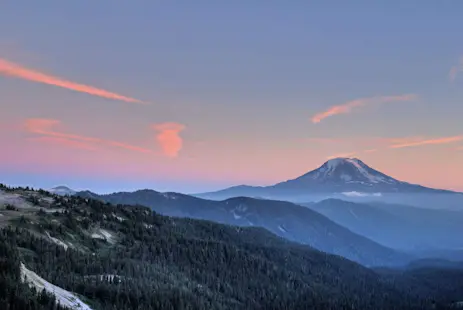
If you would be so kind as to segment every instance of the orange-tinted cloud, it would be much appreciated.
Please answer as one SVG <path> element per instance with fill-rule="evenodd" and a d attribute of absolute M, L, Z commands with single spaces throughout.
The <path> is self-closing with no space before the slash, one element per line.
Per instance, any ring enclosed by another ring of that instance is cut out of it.
<path fill-rule="evenodd" d="M 177 157 L 179 152 L 182 148 L 183 144 L 183 139 L 179 136 L 180 132 L 184 130 L 185 126 L 181 124 L 175 123 L 162 123 L 160 124 L 155 124 L 151 127 L 157 131 L 158 131 L 156 138 L 161 147 L 162 150 L 165 156 L 172 157 Z"/>
<path fill-rule="evenodd" d="M 362 98 L 350 101 L 345 103 L 341 105 L 333 106 L 327 110 L 317 114 L 312 117 L 311 120 L 315 124 L 320 122 L 324 119 L 328 117 L 340 114 L 346 114 L 350 112 L 354 108 L 372 104 L 379 104 L 391 102 L 405 101 L 409 101 L 417 99 L 417 95 L 413 94 L 404 94 L 406 95 L 392 96 L 379 96 L 368 98 Z"/>
<path fill-rule="evenodd" d="M 0 58 L 0 74 L 7 76 L 13 77 L 36 82 L 55 86 L 65 88 L 71 90 L 109 99 L 118 100 L 133 103 L 143 103 L 142 101 L 132 98 L 124 96 L 111 92 L 91 86 L 71 82 L 64 79 L 29 69 L 4 59 Z"/>
<path fill-rule="evenodd" d="M 64 138 L 49 136 L 40 136 L 38 137 L 33 137 L 29 139 L 32 141 L 50 144 L 58 145 L 68 147 L 86 150 L 90 150 L 92 151 L 97 149 L 96 147 L 88 143 Z"/>
<path fill-rule="evenodd" d="M 351 152 L 349 153 L 345 153 L 337 154 L 330 156 L 327 157 L 327 159 L 342 158 L 348 158 L 353 156 L 357 154 L 355 152 Z"/>
<path fill-rule="evenodd" d="M 463 56 L 461 56 L 459 60 L 458 64 L 452 67 L 449 72 L 449 78 L 450 82 L 454 82 L 459 72 L 463 72 Z"/>
<path fill-rule="evenodd" d="M 361 151 L 357 152 L 353 152 L 345 153 L 338 154 L 327 157 L 327 159 L 340 158 L 347 158 L 355 156 L 361 153 L 370 153 L 377 152 L 377 149 L 368 149 Z"/>
<path fill-rule="evenodd" d="M 115 147 L 138 152 L 147 153 L 151 153 L 152 151 L 148 149 L 116 141 L 108 140 L 97 138 L 65 133 L 61 132 L 55 130 L 55 128 L 61 125 L 60 121 L 52 119 L 29 119 L 25 121 L 24 127 L 28 132 L 41 135 L 47 137 L 55 138 L 54 142 L 60 141 L 64 145 L 69 145 L 78 142 L 82 144 L 83 143 L 88 146 L 103 145 Z"/>
<path fill-rule="evenodd" d="M 393 144 L 388 147 L 392 148 L 400 148 L 413 147 L 427 145 L 433 145 L 446 144 L 453 143 L 461 141 L 463 141 L 463 136 L 453 136 L 451 137 L 444 137 L 428 139 L 410 138 L 410 140 L 404 139 L 400 139 L 399 138 L 400 142 Z"/>

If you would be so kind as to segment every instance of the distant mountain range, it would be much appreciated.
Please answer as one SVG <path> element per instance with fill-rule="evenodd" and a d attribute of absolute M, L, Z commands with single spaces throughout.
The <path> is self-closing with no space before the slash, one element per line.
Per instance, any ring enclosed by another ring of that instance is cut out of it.
<path fill-rule="evenodd" d="M 309 245 L 319 250 L 326 252 L 340 255 L 368 266 L 387 265 L 399 265 L 408 261 L 410 257 L 404 254 L 386 247 L 355 233 L 332 221 L 326 217 L 308 208 L 284 201 L 262 200 L 245 197 L 237 197 L 222 201 L 211 201 L 176 193 L 161 193 L 150 190 L 140 190 L 135 192 L 122 192 L 105 195 L 100 195 L 90 192 L 80 192 L 76 194 L 82 197 L 98 199 L 114 204 L 138 205 L 148 206 L 160 214 L 179 217 L 187 217 L 197 219 L 204 219 L 221 223 L 239 226 L 251 226 L 262 227 L 275 234 L 290 240 Z"/>
<path fill-rule="evenodd" d="M 424 250 L 432 250 L 436 253 L 444 249 L 463 250 L 463 211 L 437 210 L 394 204 L 388 204 L 375 202 L 365 203 L 356 203 L 335 199 L 328 199 L 317 203 L 310 203 L 302 204 L 315 211 L 326 216 L 335 222 L 361 235 L 369 238 L 379 243 L 392 248 L 416 252 Z"/>
<path fill-rule="evenodd" d="M 418 203 L 430 202 L 427 198 L 431 195 L 440 194 L 438 201 L 442 202 L 441 195 L 457 194 L 458 198 L 463 199 L 463 195 L 449 190 L 435 189 L 398 180 L 370 167 L 360 160 L 355 158 L 335 158 L 326 162 L 318 168 L 294 179 L 282 182 L 269 186 L 255 186 L 241 185 L 214 192 L 195 194 L 195 196 L 207 199 L 220 200 L 238 196 L 259 197 L 269 199 L 276 199 L 297 202 L 303 202 L 333 198 L 342 198 L 355 201 L 363 199 L 386 200 L 390 202 L 400 202 L 409 198 L 407 202 Z M 458 206 L 455 201 L 448 202 L 453 207 Z M 411 200 L 409 195 L 415 195 Z"/>
<path fill-rule="evenodd" d="M 53 187 L 55 188 L 48 189 L 48 191 L 57 195 L 64 196 L 69 195 L 73 195 L 77 192 L 76 191 L 69 188 L 70 187 L 62 186 L 56 186 L 58 187 Z"/>
<path fill-rule="evenodd" d="M 221 191 L 193 196 L 176 193 L 162 193 L 149 189 L 100 195 L 89 191 L 77 192 L 65 186 L 54 187 L 51 192 L 60 195 L 76 195 L 87 198 L 92 198 L 115 204 L 147 206 L 159 213 L 164 215 L 208 220 L 231 225 L 262 227 L 286 239 L 309 245 L 326 252 L 340 255 L 368 266 L 400 265 L 406 263 L 418 253 L 416 257 L 441 257 L 446 258 L 459 257 L 463 245 L 461 241 L 463 216 L 463 195 L 450 191 L 429 188 L 400 181 L 369 167 L 359 159 L 337 158 L 328 161 L 318 168 L 292 180 L 265 187 L 238 186 Z M 434 210 L 412 207 L 413 204 L 423 207 L 446 209 L 456 208 L 460 211 L 444 210 Z M 291 201 L 307 198 L 319 197 L 320 201 L 313 199 L 295 203 Z M 203 199 L 197 196 L 219 199 L 230 196 L 224 200 Z M 328 198 L 337 196 L 350 201 Z M 390 204 L 391 200 L 402 204 Z"/>
<path fill-rule="evenodd" d="M 262 228 L 224 225 L 202 220 L 173 218 L 157 214 L 144 207 L 111 204 L 87 198 L 97 195 L 87 192 L 69 196 L 56 195 L 42 190 L 34 191 L 29 188 L 9 188 L 0 184 L 0 246 L 1 252 L 0 303 L 10 309 L 161 309 L 376 309 L 454 309 L 463 298 L 463 267 L 461 263 L 432 259 L 414 261 L 397 268 L 367 268 L 336 255 L 330 255 L 276 236 Z M 249 198 L 234 198 L 223 202 L 209 201 L 178 194 L 149 191 L 140 191 L 133 193 L 121 193 L 105 196 L 110 200 L 136 200 L 144 204 L 149 200 L 161 210 L 178 214 L 182 212 L 211 211 L 242 223 L 268 221 L 267 227 L 308 234 L 320 248 L 325 242 L 355 257 L 370 261 L 378 257 L 391 265 L 397 258 L 397 253 L 380 246 L 341 227 L 316 212 L 287 202 L 258 200 Z M 288 223 L 300 217 L 301 223 L 294 222 L 294 229 Z M 365 251 L 373 251 L 366 256 Z"/>

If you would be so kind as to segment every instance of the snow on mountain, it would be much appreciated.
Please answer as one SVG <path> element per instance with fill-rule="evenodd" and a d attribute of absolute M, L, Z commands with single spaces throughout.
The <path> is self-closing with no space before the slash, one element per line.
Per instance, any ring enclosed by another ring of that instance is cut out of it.
<path fill-rule="evenodd" d="M 73 310 L 92 310 L 89 306 L 82 301 L 73 293 L 65 290 L 48 282 L 42 278 L 34 272 L 26 268 L 26 266 L 21 262 L 21 278 L 23 282 L 29 283 L 29 285 L 35 286 L 38 291 L 39 292 L 45 289 L 47 292 L 55 295 L 57 300 L 60 304 L 60 305 Z"/>
<path fill-rule="evenodd" d="M 295 179 L 300 181 L 309 180 L 315 180 L 321 182 L 359 183 L 360 184 L 377 184 L 381 183 L 390 184 L 396 184 L 403 183 L 399 181 L 371 168 L 361 161 L 361 160 L 353 158 L 336 158 L 328 161 L 318 168 L 300 177 Z"/>
<path fill-rule="evenodd" d="M 370 167 L 358 158 L 335 158 L 327 161 L 317 168 L 298 177 L 269 186 L 249 186 L 243 185 L 231 187 L 217 192 L 202 193 L 194 196 L 209 199 L 215 199 L 219 200 L 239 196 L 256 197 L 254 196 L 264 197 L 268 199 L 275 199 L 295 201 L 315 201 L 329 197 L 339 196 L 354 199 L 364 197 L 374 197 L 384 199 L 385 196 L 393 198 L 394 195 L 410 195 L 459 194 L 451 191 L 428 188 L 417 184 L 413 184 L 398 180 Z M 422 203 L 421 197 L 415 197 L 418 203 Z"/>
<path fill-rule="evenodd" d="M 68 195 L 70 196 L 75 194 L 77 192 L 65 186 L 58 186 L 53 188 L 52 188 L 48 190 L 48 191 L 57 195 L 64 196 Z"/>

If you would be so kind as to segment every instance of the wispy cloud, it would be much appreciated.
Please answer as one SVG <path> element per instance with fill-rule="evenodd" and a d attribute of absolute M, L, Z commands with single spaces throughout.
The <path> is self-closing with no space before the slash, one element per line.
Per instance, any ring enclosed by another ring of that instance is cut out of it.
<path fill-rule="evenodd" d="M 340 105 L 333 106 L 326 110 L 313 116 L 311 119 L 312 122 L 316 124 L 320 122 L 324 119 L 335 115 L 342 114 L 346 114 L 351 112 L 355 108 L 368 105 L 375 104 L 380 104 L 392 102 L 409 101 L 417 99 L 417 95 L 413 94 L 403 94 L 405 95 L 391 96 L 379 96 L 367 98 L 362 98 L 350 101 Z"/>
<path fill-rule="evenodd" d="M 184 130 L 185 126 L 179 123 L 175 123 L 169 122 L 171 123 L 167 123 L 155 124 L 151 127 L 157 131 L 158 131 L 156 138 L 161 147 L 162 150 L 165 156 L 172 157 L 177 157 L 179 152 L 183 146 L 183 140 L 180 136 L 180 132 Z"/>
<path fill-rule="evenodd" d="M 352 152 L 348 153 L 343 153 L 337 154 L 330 156 L 327 157 L 328 161 L 329 159 L 340 158 L 347 158 L 352 157 L 357 154 L 355 152 Z"/>
<path fill-rule="evenodd" d="M 407 138 L 401 139 L 398 140 L 401 142 L 397 142 L 389 146 L 391 148 L 398 149 L 396 148 L 401 148 L 414 147 L 428 145 L 436 145 L 453 143 L 461 141 L 463 141 L 463 136 L 451 136 L 449 137 L 427 138 L 428 139 L 418 138 L 410 138 L 408 141 Z"/>
<path fill-rule="evenodd" d="M 42 144 L 44 143 L 74 148 L 93 151 L 97 149 L 98 148 L 86 142 L 84 142 L 73 140 L 58 137 L 48 136 L 39 136 L 37 137 L 32 137 L 28 139 L 31 141 L 38 142 Z"/>
<path fill-rule="evenodd" d="M 140 100 L 134 98 L 128 97 L 91 86 L 76 83 L 54 76 L 31 69 L 22 66 L 4 59 L 0 58 L 0 74 L 5 76 L 14 77 L 35 82 L 56 86 L 75 91 L 109 99 L 118 100 L 133 103 L 145 103 Z"/>
<path fill-rule="evenodd" d="M 363 153 L 371 153 L 379 151 L 376 149 L 367 149 L 362 151 L 354 152 L 342 153 L 334 155 L 327 157 L 327 159 L 342 158 L 348 158 L 356 156 L 358 156 Z"/>
<path fill-rule="evenodd" d="M 109 140 L 79 135 L 60 132 L 55 129 L 57 126 L 62 125 L 60 121 L 52 119 L 27 119 L 24 125 L 24 127 L 28 132 L 40 135 L 49 138 L 41 141 L 46 142 L 50 142 L 59 143 L 63 145 L 77 147 L 87 149 L 93 149 L 98 146 L 107 146 L 125 149 L 127 150 L 144 153 L 152 153 L 151 149 L 148 149 L 116 141 Z"/>
<path fill-rule="evenodd" d="M 463 57 L 462 55 L 459 59 L 458 64 L 452 67 L 449 72 L 449 78 L 450 82 L 454 82 L 458 74 L 458 73 L 463 72 Z"/>

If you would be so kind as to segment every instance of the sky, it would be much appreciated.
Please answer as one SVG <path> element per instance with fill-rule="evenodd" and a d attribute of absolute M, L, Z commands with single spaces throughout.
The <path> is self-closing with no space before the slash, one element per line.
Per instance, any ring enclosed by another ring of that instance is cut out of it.
<path fill-rule="evenodd" d="M 59 185 L 104 192 L 144 188 L 191 193 L 214 190 L 238 184 L 267 185 L 294 178 L 320 166 L 332 157 L 357 157 L 372 167 L 398 179 L 429 186 L 463 191 L 463 25 L 461 1 L 440 2 L 428 0 L 398 1 L 220 1 L 64 1 L 51 0 L 44 2 L 3 1 L 0 8 L 0 183 L 48 188 Z"/>

